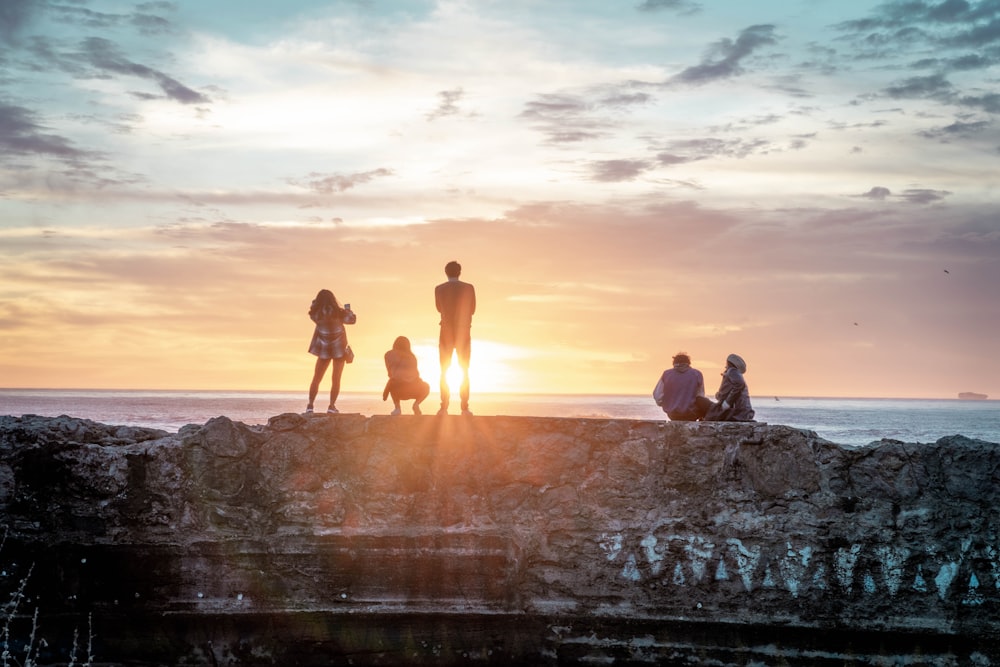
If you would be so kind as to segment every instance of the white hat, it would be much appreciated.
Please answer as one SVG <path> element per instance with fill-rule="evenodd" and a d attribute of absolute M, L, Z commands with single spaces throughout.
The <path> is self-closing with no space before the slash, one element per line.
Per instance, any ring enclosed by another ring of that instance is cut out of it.
<path fill-rule="evenodd" d="M 736 367 L 741 373 L 747 373 L 747 366 L 745 361 L 737 354 L 734 353 L 727 356 L 727 363 L 729 363 Z"/>

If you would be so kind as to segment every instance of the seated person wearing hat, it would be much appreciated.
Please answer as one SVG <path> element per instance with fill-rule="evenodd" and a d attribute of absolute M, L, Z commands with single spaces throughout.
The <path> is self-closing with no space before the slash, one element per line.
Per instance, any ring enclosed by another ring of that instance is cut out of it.
<path fill-rule="evenodd" d="M 743 376 L 747 369 L 746 363 L 738 354 L 730 354 L 727 358 L 726 368 L 722 376 L 720 387 L 715 396 L 718 402 L 712 406 L 702 418 L 706 421 L 754 421 L 755 412 L 751 405 L 748 388 Z"/>

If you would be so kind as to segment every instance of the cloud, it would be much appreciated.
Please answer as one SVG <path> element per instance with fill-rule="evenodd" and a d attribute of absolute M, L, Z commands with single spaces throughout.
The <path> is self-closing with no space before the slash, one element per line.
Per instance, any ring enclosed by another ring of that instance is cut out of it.
<path fill-rule="evenodd" d="M 120 54 L 112 42 L 104 38 L 90 37 L 83 42 L 81 56 L 94 67 L 102 71 L 133 76 L 154 81 L 168 98 L 184 104 L 203 104 L 211 102 L 208 97 L 195 91 L 160 71 L 132 61 Z"/>
<path fill-rule="evenodd" d="M 143 13 L 137 13 L 131 16 L 130 22 L 144 35 L 155 35 L 173 32 L 174 28 L 170 21 L 160 16 Z"/>
<path fill-rule="evenodd" d="M 899 84 L 886 88 L 884 92 L 891 98 L 925 98 L 938 99 L 947 98 L 951 93 L 953 88 L 942 73 L 919 77 L 912 77 Z"/>
<path fill-rule="evenodd" d="M 626 108 L 635 105 L 646 104 L 654 99 L 650 94 L 643 92 L 634 92 L 612 91 L 602 96 L 599 100 L 598 106 L 612 108 Z"/>
<path fill-rule="evenodd" d="M 945 0 L 937 4 L 916 0 L 895 0 L 878 5 L 875 15 L 866 18 L 841 22 L 835 26 L 842 30 L 865 32 L 881 29 L 895 29 L 916 25 L 943 26 L 973 23 L 983 20 L 991 21 L 1000 15 L 1000 5 L 991 0 L 982 0 L 975 4 L 962 0 Z"/>
<path fill-rule="evenodd" d="M 983 0 L 973 3 L 962 0 L 946 0 L 937 4 L 920 0 L 897 0 L 879 5 L 873 14 L 865 18 L 838 23 L 835 28 L 849 35 L 867 48 L 866 56 L 889 57 L 897 54 L 902 47 L 913 46 L 923 49 L 929 46 L 939 49 L 983 49 L 1000 44 L 1000 4 L 993 0 Z M 989 54 L 977 53 L 942 63 L 957 69 L 995 65 L 998 53 Z"/>
<path fill-rule="evenodd" d="M 735 40 L 723 39 L 712 45 L 702 62 L 698 65 L 687 68 L 671 79 L 672 82 L 699 84 L 727 78 L 743 73 L 741 62 L 762 47 L 776 44 L 779 40 L 774 36 L 775 26 L 761 23 L 744 29 Z"/>
<path fill-rule="evenodd" d="M 309 173 L 307 181 L 288 180 L 292 184 L 306 187 L 318 194 L 328 195 L 343 192 L 381 177 L 391 176 L 394 172 L 390 169 L 384 168 L 379 168 L 369 171 L 345 175 L 341 174 L 324 174 L 315 172 Z"/>
<path fill-rule="evenodd" d="M 55 68 L 78 78 L 97 77 L 106 77 L 110 74 L 132 76 L 153 81 L 167 98 L 185 104 L 206 104 L 211 101 L 209 97 L 192 89 L 160 70 L 131 60 L 121 53 L 112 41 L 99 37 L 90 37 L 84 40 L 75 52 L 62 51 L 56 41 L 47 36 L 33 36 L 25 48 L 39 61 L 28 65 L 33 71 L 44 71 Z M 60 10 L 71 11 L 75 17 L 78 12 L 87 12 L 88 21 L 83 22 L 88 26 L 105 27 L 117 25 L 120 21 L 118 15 L 97 14 L 88 10 L 60 7 Z M 135 19 L 142 33 L 148 34 L 167 31 L 166 23 L 147 15 L 135 15 Z M 133 95 L 143 99 L 156 98 L 151 93 L 138 92 Z"/>
<path fill-rule="evenodd" d="M 975 26 L 944 41 L 947 45 L 955 47 L 981 48 L 989 46 L 994 46 L 1000 42 L 1000 16 L 993 18 L 988 24 Z M 997 14 L 1000 15 L 1000 9 Z"/>
<path fill-rule="evenodd" d="M 592 107 L 583 97 L 566 94 L 541 94 L 535 100 L 527 102 L 520 116 L 534 123 L 537 129 L 546 134 L 550 143 L 572 143 L 594 139 L 604 136 L 612 125 L 609 121 L 589 116 Z"/>
<path fill-rule="evenodd" d="M 12 44 L 41 8 L 41 4 L 35 0 L 4 0 L 0 5 L 0 43 Z"/>
<path fill-rule="evenodd" d="M 173 26 L 169 20 L 154 12 L 175 12 L 177 7 L 175 2 L 146 2 L 136 6 L 136 11 L 130 14 L 124 14 L 101 12 L 82 7 L 39 0 L 4 0 L 0 5 L 0 38 L 9 40 L 36 16 L 46 9 L 56 22 L 92 29 L 114 29 L 126 24 L 132 25 L 143 35 L 153 35 L 173 32 Z"/>
<path fill-rule="evenodd" d="M 967 122 L 957 121 L 949 125 L 938 128 L 928 130 L 924 130 L 918 133 L 921 137 L 930 138 L 949 139 L 953 137 L 972 137 L 983 133 L 990 129 L 991 124 L 985 121 L 979 121 Z"/>
<path fill-rule="evenodd" d="M 142 3 L 136 6 L 136 10 L 129 18 L 130 23 L 139 30 L 140 34 L 148 36 L 164 34 L 169 34 L 175 32 L 175 27 L 171 21 L 155 12 L 163 12 L 172 13 L 177 11 L 177 3 L 168 1 L 153 1 Z"/>
<path fill-rule="evenodd" d="M 1000 113 L 1000 94 L 994 93 L 962 95 L 957 92 L 953 84 L 947 79 L 942 72 L 926 76 L 909 78 L 896 85 L 890 86 L 883 91 L 886 95 L 895 99 L 929 99 L 944 103 L 948 103 L 980 110 L 991 114 Z"/>
<path fill-rule="evenodd" d="M 588 109 L 587 103 L 579 97 L 561 94 L 541 94 L 533 101 L 527 103 L 526 108 L 520 116 L 528 118 L 547 120 L 554 118 L 564 118 L 574 116 Z"/>
<path fill-rule="evenodd" d="M 668 11 L 676 11 L 682 14 L 692 14 L 701 11 L 701 5 L 695 2 L 688 0 L 644 0 L 636 9 L 642 12 Z"/>
<path fill-rule="evenodd" d="M 593 180 L 604 182 L 617 182 L 633 180 L 651 167 L 648 162 L 641 160 L 616 159 L 596 162 L 592 164 L 592 176 Z"/>
<path fill-rule="evenodd" d="M 457 103 L 463 98 L 464 92 L 462 88 L 458 88 L 453 90 L 448 90 L 442 91 L 437 94 L 440 99 L 439 105 L 431 112 L 426 115 L 427 121 L 432 121 L 438 118 L 458 114 L 460 110 Z"/>
<path fill-rule="evenodd" d="M 557 144 L 574 143 L 603 137 L 620 124 L 620 113 L 630 107 L 649 103 L 653 99 L 650 94 L 616 86 L 604 86 L 579 94 L 563 93 L 541 94 L 526 103 L 520 117 L 533 123 L 537 129 L 547 135 L 549 143 Z"/>
<path fill-rule="evenodd" d="M 735 122 L 731 122 L 721 125 L 709 126 L 707 129 L 712 132 L 744 132 L 752 128 L 776 124 L 782 122 L 786 116 L 771 113 L 746 118 Z"/>
<path fill-rule="evenodd" d="M 37 72 L 51 68 L 56 68 L 77 78 L 106 77 L 110 74 L 132 76 L 153 81 L 167 98 L 183 104 L 206 104 L 212 102 L 209 97 L 192 89 L 162 71 L 134 61 L 123 55 L 112 41 L 98 37 L 91 37 L 84 40 L 75 52 L 62 52 L 53 39 L 43 36 L 34 36 L 26 48 L 40 62 L 30 67 Z M 137 92 L 132 95 L 140 99 L 157 99 L 156 95 L 144 92 Z M 94 21 L 103 26 L 112 21 L 107 15 L 102 15 Z"/>
<path fill-rule="evenodd" d="M 761 139 L 746 140 L 740 139 L 726 140 L 714 138 L 700 138 L 671 141 L 657 155 L 658 162 L 662 165 L 674 165 L 708 159 L 713 157 L 744 158 L 756 153 L 766 153 L 771 146 L 768 141 Z"/>
<path fill-rule="evenodd" d="M 43 127 L 36 119 L 36 114 L 27 108 L 0 101 L 0 153 L 12 155 L 42 155 L 67 160 L 76 160 L 88 155 L 85 151 L 75 148 L 69 140 L 60 136 L 46 133 Z"/>
<path fill-rule="evenodd" d="M 922 205 L 931 204 L 942 200 L 952 193 L 945 190 L 938 190 L 919 188 L 905 190 L 897 197 L 908 203 Z M 875 186 L 865 193 L 858 196 L 863 198 L 880 201 L 884 201 L 893 196 L 889 188 L 881 186 Z"/>
<path fill-rule="evenodd" d="M 990 68 L 998 62 L 997 57 L 989 57 L 980 53 L 966 54 L 950 58 L 927 58 L 919 60 L 912 65 L 912 69 L 938 69 L 950 71 L 972 71 Z"/>
<path fill-rule="evenodd" d="M 994 93 L 978 96 L 972 95 L 966 96 L 962 96 L 957 100 L 964 106 L 973 107 L 992 114 L 1000 114 L 1000 94 Z"/>
<path fill-rule="evenodd" d="M 887 188 L 879 186 L 875 186 L 868 191 L 860 196 L 864 198 L 875 200 L 883 201 L 891 195 L 891 191 Z"/>
<path fill-rule="evenodd" d="M 920 189 L 908 189 L 903 192 L 901 196 L 904 200 L 910 203 L 923 205 L 941 201 L 946 197 L 952 193 L 944 190 Z"/>
<path fill-rule="evenodd" d="M 75 7 L 62 4 L 58 5 L 54 4 L 50 8 L 57 20 L 63 23 L 78 25 L 89 28 L 109 28 L 118 26 L 122 22 L 123 16 L 119 14 L 113 14 L 91 10 L 83 7 Z"/>

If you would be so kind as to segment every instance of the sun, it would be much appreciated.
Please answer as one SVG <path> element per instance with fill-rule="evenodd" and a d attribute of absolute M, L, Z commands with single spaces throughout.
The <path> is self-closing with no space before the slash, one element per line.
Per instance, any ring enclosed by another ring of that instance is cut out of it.
<path fill-rule="evenodd" d="M 524 355 L 517 348 L 504 344 L 491 341 L 473 339 L 469 372 L 471 389 L 475 393 L 505 393 L 523 390 L 523 383 L 519 382 L 516 360 Z M 418 360 L 421 377 L 430 384 L 433 392 L 440 384 L 440 366 L 437 343 L 414 345 L 412 349 Z M 447 383 L 453 395 L 457 398 L 462 380 L 462 370 L 454 359 L 447 375 Z"/>

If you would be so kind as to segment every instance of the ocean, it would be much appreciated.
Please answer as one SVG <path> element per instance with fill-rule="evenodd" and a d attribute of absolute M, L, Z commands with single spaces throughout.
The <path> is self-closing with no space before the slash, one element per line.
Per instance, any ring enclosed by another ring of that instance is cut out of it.
<path fill-rule="evenodd" d="M 953 434 L 1000 444 L 1000 400 L 920 399 L 783 398 L 751 396 L 758 421 L 815 431 L 822 438 L 845 445 L 859 446 L 883 439 L 928 443 Z M 174 432 L 188 424 L 201 424 L 220 415 L 249 424 L 262 424 L 277 414 L 303 411 L 306 401 L 302 391 L 169 391 L 0 389 L 0 415 L 75 416 L 109 424 L 144 426 Z M 477 416 L 491 415 L 659 420 L 667 418 L 648 396 L 620 395 L 549 395 L 473 394 L 471 407 Z M 387 415 L 393 406 L 374 393 L 343 393 L 337 403 L 341 412 L 368 415 Z M 425 413 L 432 416 L 438 407 L 434 393 L 425 402 Z M 316 407 L 326 408 L 321 394 Z"/>

